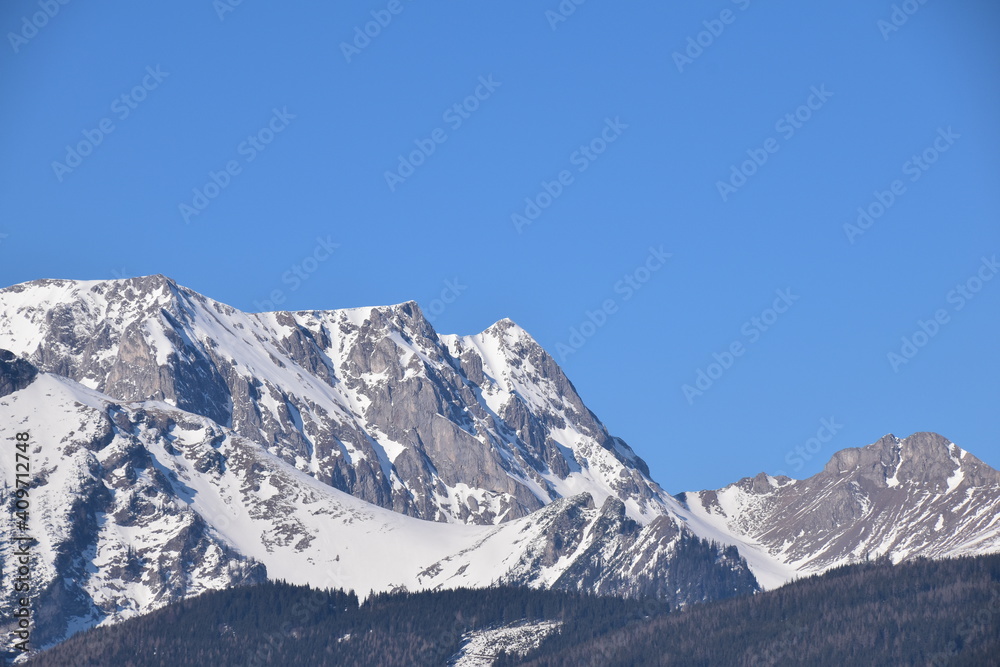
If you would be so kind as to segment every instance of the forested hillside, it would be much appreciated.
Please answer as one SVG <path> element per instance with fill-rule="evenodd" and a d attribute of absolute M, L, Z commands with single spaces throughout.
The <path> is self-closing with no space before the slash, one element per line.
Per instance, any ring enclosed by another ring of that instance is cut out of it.
<path fill-rule="evenodd" d="M 442 665 L 459 650 L 465 632 L 524 621 L 563 620 L 567 626 L 585 629 L 581 639 L 616 629 L 631 621 L 667 612 L 663 603 L 588 596 L 519 588 L 383 594 L 373 596 L 359 606 L 355 593 L 320 591 L 306 587 L 270 582 L 236 589 L 207 593 L 122 623 L 81 633 L 26 663 L 34 667 L 194 666 L 245 667 L 256 665 L 379 665 L 383 666 Z"/>
<path fill-rule="evenodd" d="M 923 560 L 894 566 L 884 562 L 843 567 L 763 594 L 692 607 L 688 611 L 651 619 L 582 643 L 555 636 L 546 641 L 529 661 L 517 660 L 500 663 L 550 667 L 660 665 L 681 665 L 685 667 L 752 666 L 936 665 L 1000 666 L 1000 554 L 943 561 Z"/>
<path fill-rule="evenodd" d="M 478 649 L 478 655 L 495 657 L 497 666 L 658 665 L 710 666 L 791 665 L 997 665 L 1000 654 L 1000 555 L 942 561 L 919 561 L 897 565 L 881 562 L 845 567 L 765 593 L 699 605 L 669 613 L 661 603 L 512 588 L 373 595 L 361 605 L 353 592 L 320 591 L 278 582 L 204 594 L 120 624 L 84 632 L 26 663 L 32 667 L 196 666 L 228 667 L 271 664 L 404 666 L 445 664 L 465 646 L 470 632 L 528 622 L 554 621 L 562 624 L 528 656 L 497 655 L 498 648 Z"/>

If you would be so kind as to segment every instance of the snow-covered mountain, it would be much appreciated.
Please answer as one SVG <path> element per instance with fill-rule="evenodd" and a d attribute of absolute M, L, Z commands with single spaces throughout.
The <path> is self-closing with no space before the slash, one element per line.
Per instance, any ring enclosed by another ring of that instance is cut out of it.
<path fill-rule="evenodd" d="M 155 276 L 108 282 L 39 281 L 0 290 L 0 344 L 13 349 L 0 364 L 0 429 L 7 438 L 20 429 L 32 432 L 33 499 L 38 642 L 54 642 L 74 630 L 148 611 L 191 594 L 269 577 L 360 591 L 490 585 L 496 582 L 624 595 L 655 595 L 677 605 L 757 590 L 756 582 L 735 549 L 720 549 L 698 539 L 676 512 L 681 506 L 649 479 L 645 465 L 623 442 L 609 435 L 550 357 L 520 327 L 503 320 L 476 337 L 438 336 L 414 304 L 333 312 L 245 314 Z M 4 567 L 11 562 L 12 546 L 6 541 L 0 552 Z M 4 479 L 13 479 L 13 461 L 3 460 Z"/>
<path fill-rule="evenodd" d="M 225 425 L 320 481 L 372 503 L 411 516 L 438 521 L 491 524 L 525 516 L 555 499 L 589 492 L 600 505 L 608 496 L 623 499 L 630 517 L 649 520 L 669 497 L 648 478 L 648 469 L 624 442 L 612 436 L 584 404 L 555 361 L 520 327 L 504 319 L 476 336 L 438 336 L 415 302 L 386 307 L 313 312 L 245 313 L 207 298 L 158 275 L 115 281 L 40 280 L 0 290 L 0 346 L 27 358 L 41 370 L 66 377 L 122 401 L 158 400 Z"/>
<path fill-rule="evenodd" d="M 198 592 L 272 578 L 359 591 L 485 586 L 496 582 L 621 595 L 654 595 L 676 605 L 746 593 L 838 564 L 884 554 L 898 559 L 998 551 L 1000 474 L 933 433 L 898 441 L 890 436 L 869 447 L 837 453 L 825 472 L 804 481 L 758 476 L 719 490 L 670 496 L 651 479 L 646 464 L 587 408 L 558 365 L 522 328 L 504 319 L 475 336 L 438 335 L 415 304 L 331 311 L 245 313 L 157 276 L 112 281 L 41 280 L 0 290 L 0 439 L 28 429 L 32 434 L 34 566 L 36 645 L 57 641 L 75 630 L 145 612 Z M 7 539 L 0 548 L 0 566 L 9 573 L 13 548 Z M 0 457 L 3 479 L 14 480 L 14 458 Z M 2 519 L 6 535 L 14 529 L 12 512 Z"/>
<path fill-rule="evenodd" d="M 839 565 L 887 556 L 894 562 L 920 557 L 944 558 L 1000 551 L 1000 473 L 940 435 L 924 432 L 900 439 L 890 434 L 871 445 L 838 451 L 820 473 L 801 481 L 761 474 L 716 490 L 680 494 L 689 522 L 698 534 L 713 536 L 721 542 L 738 545 L 764 587 L 779 585 L 794 577 L 817 573 Z"/>
<path fill-rule="evenodd" d="M 624 502 L 610 496 L 599 506 L 587 492 L 552 502 L 532 514 L 494 526 L 424 521 L 370 504 L 315 479 L 232 430 L 159 401 L 121 403 L 66 378 L 42 372 L 0 400 L 0 436 L 10 439 L 17 430 L 31 432 L 31 464 L 35 482 L 31 491 L 30 532 L 37 540 L 31 574 L 36 625 L 35 645 L 53 642 L 81 628 L 126 618 L 203 591 L 273 578 L 316 586 L 351 588 L 363 593 L 404 588 L 412 590 L 505 583 L 622 595 L 652 595 L 680 604 L 756 591 L 756 582 L 734 548 L 721 551 L 700 540 L 671 517 L 662 515 L 643 525 L 627 517 Z M 14 561 L 14 543 L 3 540 L 0 557 L 5 573 Z M 13 457 L 3 457 L 0 467 L 6 479 L 14 479 Z M 14 606 L 14 588 L 5 586 L 0 604 Z M 14 534 L 14 516 L 6 513 L 4 534 Z M 10 505 L 11 489 L 4 489 L 3 505 Z"/>

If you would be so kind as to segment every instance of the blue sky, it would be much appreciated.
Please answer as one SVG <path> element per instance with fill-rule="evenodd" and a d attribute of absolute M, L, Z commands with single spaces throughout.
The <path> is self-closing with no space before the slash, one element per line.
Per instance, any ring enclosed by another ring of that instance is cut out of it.
<path fill-rule="evenodd" d="M 318 309 L 419 301 L 440 332 L 476 333 L 502 317 L 514 318 L 556 356 L 592 409 L 649 462 L 654 477 L 671 492 L 716 487 L 762 470 L 801 477 L 817 472 L 836 449 L 873 442 L 883 434 L 935 430 L 1000 468 L 1000 363 L 996 349 L 1000 288 L 992 258 L 1000 254 L 1000 97 L 998 87 L 1000 8 L 986 1 L 772 5 L 754 0 L 697 3 L 612 2 L 436 3 L 407 0 L 330 4 L 241 2 L 60 4 L 17 0 L 1 10 L 0 80 L 5 103 L 0 110 L 0 284 L 52 277 L 97 279 L 158 273 L 241 309 Z"/>

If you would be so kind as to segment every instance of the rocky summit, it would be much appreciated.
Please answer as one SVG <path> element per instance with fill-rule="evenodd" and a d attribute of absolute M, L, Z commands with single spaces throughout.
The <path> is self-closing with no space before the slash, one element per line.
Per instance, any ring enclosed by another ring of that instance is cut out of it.
<path fill-rule="evenodd" d="M 654 595 L 677 606 L 758 590 L 757 582 L 737 550 L 700 539 L 671 508 L 680 507 L 649 478 L 646 466 L 623 441 L 608 434 L 549 355 L 517 325 L 505 319 L 476 336 L 440 336 L 414 303 L 340 311 L 250 314 L 208 299 L 161 276 L 102 282 L 40 281 L 0 290 L 0 339 L 7 348 L 0 367 L 0 425 L 32 434 L 34 569 L 38 642 L 49 645 L 80 629 L 133 616 L 198 593 L 269 578 L 359 591 L 414 590 L 502 583 L 630 596 Z M 12 547 L 5 541 L 0 557 L 9 562 Z"/>
<path fill-rule="evenodd" d="M 80 630 L 140 614 L 201 592 L 271 579 L 359 592 L 517 585 L 633 597 L 652 596 L 677 606 L 749 593 L 836 565 L 884 556 L 899 560 L 922 556 L 935 558 L 1000 550 L 1000 474 L 941 436 L 923 433 L 836 453 L 823 472 L 803 481 L 758 474 L 722 489 L 669 496 L 653 481 L 643 460 L 590 411 L 556 362 L 525 330 L 505 318 L 475 336 L 437 334 L 416 303 L 327 311 L 245 313 L 158 276 L 112 281 L 41 280 L 0 289 L 0 429 L 4 438 L 30 431 L 32 579 L 36 645 L 50 645 Z M 9 538 L 0 547 L 3 568 L 14 561 Z M 0 463 L 6 480 L 14 480 L 14 459 Z M 8 537 L 18 530 L 10 513 L 3 524 Z M 2 604 L 14 605 L 13 589 L 5 589 Z"/>
<path fill-rule="evenodd" d="M 718 490 L 678 495 L 696 521 L 708 524 L 729 536 L 725 541 L 740 543 L 747 558 L 770 560 L 781 581 L 795 575 L 821 572 L 835 566 L 885 557 L 895 562 L 916 558 L 943 558 L 1000 551 L 1000 473 L 938 434 L 924 432 L 901 439 L 889 434 L 867 447 L 846 449 L 836 452 L 820 473 L 801 481 L 761 474 Z"/>
<path fill-rule="evenodd" d="M 161 275 L 126 280 L 97 282 L 39 281 L 0 290 L 0 342 L 38 367 L 123 401 L 159 400 L 232 429 L 314 478 L 369 502 L 414 517 L 437 521 L 491 524 L 522 517 L 558 498 L 586 491 L 598 498 L 621 497 L 634 517 L 655 515 L 666 495 L 648 478 L 646 465 L 587 408 L 554 360 L 521 327 L 504 319 L 476 336 L 439 336 L 413 301 L 394 306 L 330 311 L 244 313 L 182 287 Z"/>

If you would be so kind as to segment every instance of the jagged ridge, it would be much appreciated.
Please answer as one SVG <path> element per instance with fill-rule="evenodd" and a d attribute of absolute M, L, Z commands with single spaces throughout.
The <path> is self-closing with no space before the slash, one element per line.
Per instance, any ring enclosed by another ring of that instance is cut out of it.
<path fill-rule="evenodd" d="M 585 405 L 553 359 L 519 326 L 504 319 L 475 337 L 439 336 L 413 301 L 381 308 L 248 314 L 209 299 L 158 275 L 115 281 L 36 281 L 0 290 L 0 336 L 13 351 L 30 359 L 40 370 L 68 377 L 121 401 L 159 400 L 227 426 L 319 480 L 362 499 L 411 516 L 433 520 L 491 524 L 525 516 L 554 499 L 585 491 L 599 499 L 619 497 L 632 517 L 651 519 L 669 499 L 649 477 L 646 466 L 622 440 L 613 437 Z"/>

